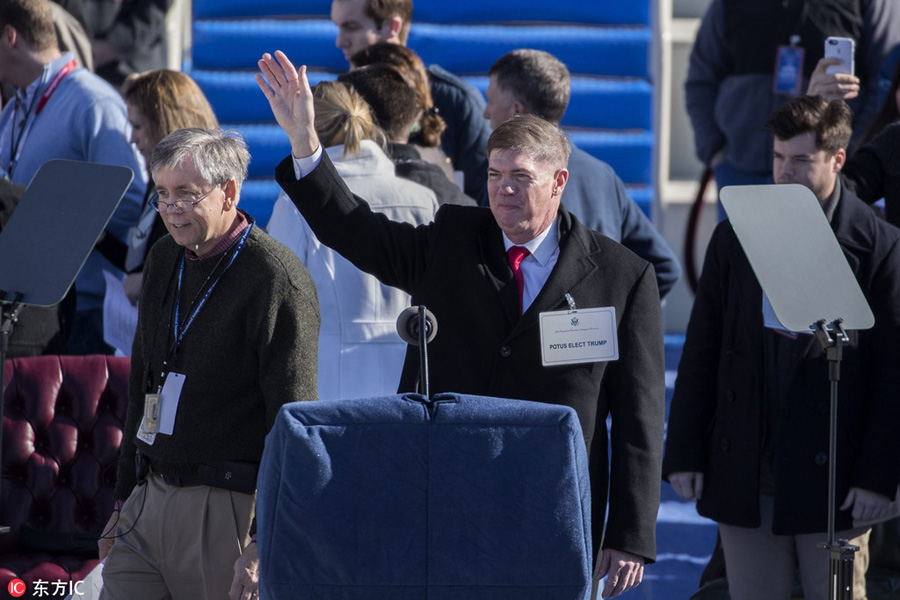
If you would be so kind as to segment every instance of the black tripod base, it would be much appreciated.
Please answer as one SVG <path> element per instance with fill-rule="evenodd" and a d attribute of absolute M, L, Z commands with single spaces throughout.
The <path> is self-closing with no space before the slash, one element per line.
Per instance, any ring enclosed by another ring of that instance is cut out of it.
<path fill-rule="evenodd" d="M 829 551 L 829 584 L 828 596 L 829 600 L 853 600 L 853 578 L 854 556 L 860 547 L 848 544 L 848 540 L 839 540 L 835 542 L 820 544 L 819 547 Z"/>

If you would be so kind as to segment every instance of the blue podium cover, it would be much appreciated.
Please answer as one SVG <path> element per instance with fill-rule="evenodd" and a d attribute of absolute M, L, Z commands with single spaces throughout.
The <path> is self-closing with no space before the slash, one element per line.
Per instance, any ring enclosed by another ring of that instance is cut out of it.
<path fill-rule="evenodd" d="M 364 399 L 294 403 L 283 406 L 267 440 L 258 482 L 257 515 L 261 597 L 266 599 L 299 598 L 362 600 L 397 599 L 589 599 L 591 573 L 590 488 L 585 445 L 577 416 L 571 408 L 534 402 L 442 393 L 431 400 L 416 394 Z"/>

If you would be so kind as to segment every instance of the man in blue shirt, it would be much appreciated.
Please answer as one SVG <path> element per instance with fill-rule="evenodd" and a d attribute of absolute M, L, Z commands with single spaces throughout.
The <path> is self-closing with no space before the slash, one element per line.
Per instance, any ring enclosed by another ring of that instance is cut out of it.
<path fill-rule="evenodd" d="M 108 224 L 105 233 L 127 243 L 129 231 L 139 218 L 146 184 L 141 160 L 127 138 L 128 120 L 124 100 L 109 84 L 82 67 L 77 67 L 72 53 L 63 54 L 59 49 L 48 0 L 3 0 L 0 6 L 0 80 L 16 87 L 15 98 L 10 100 L 0 114 L 0 170 L 14 184 L 28 185 L 37 170 L 52 158 L 125 166 L 134 171 L 134 179 Z M 102 306 L 105 289 L 103 271 L 124 275 L 94 249 L 76 279 L 77 305 L 68 351 L 74 354 L 111 353 L 112 349 L 103 342 Z"/>

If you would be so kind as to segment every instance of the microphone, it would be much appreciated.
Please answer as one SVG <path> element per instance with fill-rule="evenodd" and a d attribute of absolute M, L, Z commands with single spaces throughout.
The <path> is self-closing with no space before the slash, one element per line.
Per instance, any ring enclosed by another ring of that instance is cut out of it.
<path fill-rule="evenodd" d="M 401 338 L 407 343 L 414 346 L 418 346 L 421 328 L 420 310 L 420 306 L 410 306 L 401 312 L 397 320 L 397 331 Z M 426 339 L 425 344 L 429 343 L 435 338 L 437 331 L 437 322 L 434 314 L 423 306 L 424 318 Z"/>

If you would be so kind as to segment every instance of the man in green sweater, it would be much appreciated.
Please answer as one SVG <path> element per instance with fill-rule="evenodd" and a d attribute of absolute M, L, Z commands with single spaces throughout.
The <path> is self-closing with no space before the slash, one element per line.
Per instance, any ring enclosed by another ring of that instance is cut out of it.
<path fill-rule="evenodd" d="M 290 401 L 316 400 L 317 347 L 320 316 L 314 283 L 297 256 L 254 225 L 251 217 L 237 209 L 241 184 L 246 176 L 249 154 L 242 139 L 219 131 L 187 129 L 174 132 L 157 144 L 150 166 L 158 194 L 157 207 L 170 234 L 155 244 L 146 261 L 138 325 L 132 355 L 129 399 L 116 492 L 116 503 L 101 544 L 101 556 L 109 554 L 104 570 L 104 599 L 163 598 L 248 598 L 257 596 L 257 555 L 254 523 L 256 475 L 266 436 L 281 406 Z"/>

